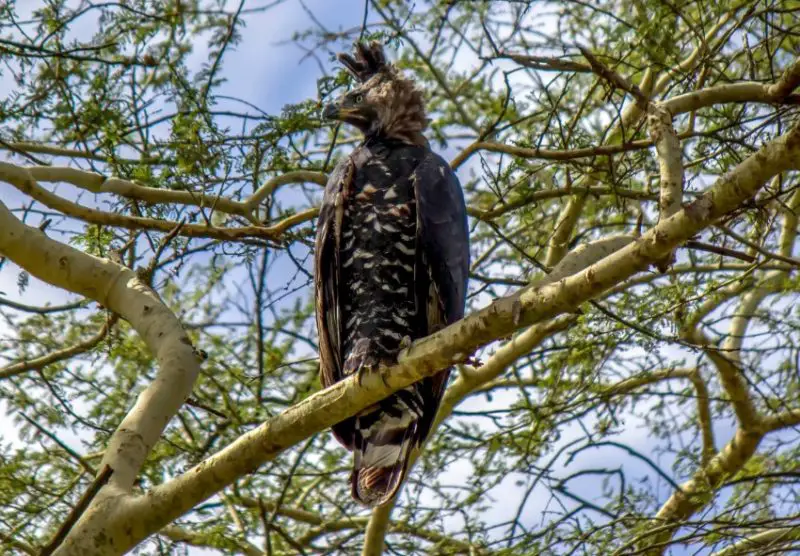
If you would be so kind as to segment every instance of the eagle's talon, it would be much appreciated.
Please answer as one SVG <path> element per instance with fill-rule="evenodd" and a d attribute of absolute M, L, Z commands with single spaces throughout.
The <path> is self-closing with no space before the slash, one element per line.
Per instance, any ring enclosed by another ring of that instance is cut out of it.
<path fill-rule="evenodd" d="M 381 380 L 386 387 L 389 388 L 392 386 L 387 382 L 388 371 L 389 367 L 383 365 L 378 369 Z"/>
<path fill-rule="evenodd" d="M 373 369 L 366 365 L 361 365 L 356 372 L 356 381 L 358 386 L 361 387 L 363 382 L 363 378 L 364 374 L 369 372 Z"/>

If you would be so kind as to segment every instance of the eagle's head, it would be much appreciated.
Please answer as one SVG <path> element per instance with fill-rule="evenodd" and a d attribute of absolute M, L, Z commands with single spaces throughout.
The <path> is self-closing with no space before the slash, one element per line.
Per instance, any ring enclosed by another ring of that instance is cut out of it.
<path fill-rule="evenodd" d="M 338 59 L 358 82 L 358 86 L 324 108 L 323 118 L 341 121 L 355 126 L 368 137 L 379 136 L 396 139 L 413 144 L 427 144 L 422 132 L 427 127 L 428 121 L 425 114 L 423 97 L 410 80 L 404 78 L 392 64 L 387 63 L 382 47 L 377 41 L 366 45 L 359 42 L 354 45 L 354 55 L 339 54 Z"/>

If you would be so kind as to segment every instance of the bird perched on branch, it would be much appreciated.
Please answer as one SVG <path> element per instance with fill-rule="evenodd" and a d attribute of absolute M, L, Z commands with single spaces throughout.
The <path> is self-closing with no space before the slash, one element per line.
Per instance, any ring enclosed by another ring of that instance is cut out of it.
<path fill-rule="evenodd" d="M 320 345 L 321 381 L 326 387 L 344 378 L 396 363 L 397 353 L 415 339 L 423 337 L 463 317 L 469 266 L 469 243 L 465 203 L 459 181 L 446 161 L 432 151 L 422 133 L 428 125 L 422 95 L 386 58 L 380 43 L 356 44 L 353 55 L 341 54 L 337 57 L 358 83 L 355 88 L 324 108 L 323 117 L 355 126 L 365 135 L 362 143 L 334 169 L 326 187 L 318 224 L 315 255 L 316 314 Z M 386 503 L 396 494 L 404 478 L 412 448 L 423 443 L 429 432 L 449 375 L 448 369 L 394 393 L 390 397 L 333 427 L 334 436 L 355 455 L 351 483 L 353 498 L 369 507 Z"/>

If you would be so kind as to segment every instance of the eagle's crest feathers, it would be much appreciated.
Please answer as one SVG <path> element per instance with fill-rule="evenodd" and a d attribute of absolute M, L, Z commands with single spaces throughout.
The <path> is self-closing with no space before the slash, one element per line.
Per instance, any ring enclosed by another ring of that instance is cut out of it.
<path fill-rule="evenodd" d="M 426 115 L 423 96 L 411 80 L 405 78 L 395 66 L 387 61 L 382 47 L 376 40 L 367 45 L 360 43 L 355 43 L 353 55 L 340 53 L 338 59 L 359 83 L 357 87 L 342 97 L 338 102 L 339 107 L 352 109 L 345 114 L 340 112 L 339 119 L 352 124 L 360 129 L 368 136 L 382 136 L 417 145 L 428 145 L 422 133 L 430 123 Z"/>
<path fill-rule="evenodd" d="M 343 53 L 338 54 L 337 57 L 349 72 L 359 81 L 363 83 L 388 66 L 382 46 L 376 41 L 372 41 L 369 45 L 359 42 L 355 43 L 354 48 L 354 55 Z"/>

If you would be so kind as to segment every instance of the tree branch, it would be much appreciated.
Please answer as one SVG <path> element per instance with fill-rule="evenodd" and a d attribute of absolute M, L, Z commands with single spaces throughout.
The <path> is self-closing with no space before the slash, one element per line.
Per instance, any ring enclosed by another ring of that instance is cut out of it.
<path fill-rule="evenodd" d="M 140 395 L 135 405 L 121 423 L 111 439 L 100 466 L 108 465 L 114 469 L 114 475 L 107 488 L 119 493 L 130 489 L 146 456 L 160 437 L 168 421 L 179 409 L 190 392 L 199 368 L 191 343 L 177 319 L 152 290 L 140 281 L 137 275 L 129 269 L 105 259 L 99 259 L 49 238 L 39 230 L 23 224 L 0 202 L 0 252 L 32 275 L 55 286 L 93 299 L 126 319 L 140 335 L 156 358 L 160 369 L 154 381 Z M 94 505 L 104 497 L 102 491 Z"/>
<path fill-rule="evenodd" d="M 62 198 L 41 187 L 28 169 L 0 161 L 0 180 L 7 182 L 26 194 L 52 209 L 90 223 L 114 226 L 135 230 L 144 229 L 170 232 L 178 226 L 179 222 L 110 213 L 88 208 Z M 309 209 L 287 217 L 268 227 L 255 225 L 235 228 L 224 228 L 204 225 L 186 224 L 181 226 L 180 235 L 188 237 L 202 237 L 232 241 L 251 237 L 276 240 L 292 227 L 311 220 L 318 214 L 318 209 Z M 69 173 L 73 178 L 76 173 Z"/>
<path fill-rule="evenodd" d="M 105 338 L 118 319 L 118 315 L 112 314 L 97 333 L 91 337 L 75 344 L 33 359 L 14 363 L 0 369 L 0 379 L 4 379 L 12 377 L 28 371 L 41 369 L 48 365 L 68 359 L 91 350 Z"/>
<path fill-rule="evenodd" d="M 712 556 L 735 556 L 753 554 L 762 554 L 773 553 L 772 548 L 775 554 L 784 552 L 785 545 L 794 543 L 800 541 L 800 526 L 771 529 L 751 536 L 741 540 L 719 551 L 715 552 Z"/>
<path fill-rule="evenodd" d="M 280 186 L 293 183 L 313 182 L 325 186 L 328 177 L 323 173 L 303 170 L 287 172 L 270 179 L 249 197 L 241 202 L 220 195 L 207 195 L 202 192 L 169 190 L 143 186 L 130 181 L 115 177 L 107 178 L 97 173 L 67 167 L 35 166 L 26 168 L 34 179 L 40 182 L 65 182 L 94 193 L 113 193 L 127 198 L 134 199 L 150 204 L 178 204 L 202 207 L 211 207 L 222 212 L 245 217 L 255 223 L 252 213 L 259 203 L 272 194 Z"/>
<path fill-rule="evenodd" d="M 164 536 L 173 541 L 204 548 L 211 548 L 237 552 L 249 556 L 263 556 L 263 551 L 247 541 L 237 541 L 233 539 L 222 537 L 216 534 L 208 535 L 203 533 L 193 532 L 177 526 L 171 525 L 162 529 L 159 534 Z"/>
<path fill-rule="evenodd" d="M 104 487 L 111 477 L 114 471 L 110 466 L 106 465 L 93 481 L 74 507 L 52 539 L 41 551 L 40 556 L 50 556 L 68 535 L 70 530 L 100 491 Z"/>

